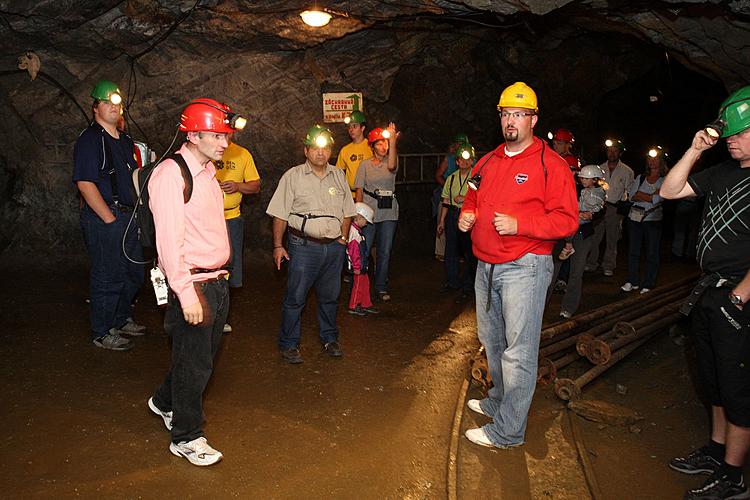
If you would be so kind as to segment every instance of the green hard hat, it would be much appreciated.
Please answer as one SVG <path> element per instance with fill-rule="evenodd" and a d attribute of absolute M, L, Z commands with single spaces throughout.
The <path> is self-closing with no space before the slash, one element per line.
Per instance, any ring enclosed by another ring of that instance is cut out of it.
<path fill-rule="evenodd" d="M 720 137 L 725 138 L 739 133 L 750 127 L 750 86 L 746 86 L 732 93 L 722 104 L 720 108 L 720 119 L 726 124 Z"/>
<path fill-rule="evenodd" d="M 95 99 L 102 101 L 110 101 L 114 104 L 120 104 L 122 101 L 122 95 L 116 84 L 107 80 L 99 80 L 89 95 Z M 114 94 L 118 97 L 113 97 Z"/>
<path fill-rule="evenodd" d="M 475 150 L 473 146 L 467 142 L 463 142 L 465 143 L 460 144 L 456 150 L 455 154 L 457 159 L 473 159 L 476 155 Z"/>
<path fill-rule="evenodd" d="M 313 125 L 307 132 L 307 134 L 303 142 L 306 147 L 324 147 L 333 145 L 334 141 L 330 130 L 324 126 L 318 125 Z"/>
<path fill-rule="evenodd" d="M 453 143 L 457 143 L 461 144 L 465 143 L 468 144 L 469 142 L 468 136 L 464 133 L 458 133 L 453 137 L 452 142 Z"/>
<path fill-rule="evenodd" d="M 345 123 L 348 124 L 354 123 L 355 124 L 361 124 L 366 122 L 365 116 L 363 112 L 356 110 L 350 113 L 350 115 L 345 118 Z"/>

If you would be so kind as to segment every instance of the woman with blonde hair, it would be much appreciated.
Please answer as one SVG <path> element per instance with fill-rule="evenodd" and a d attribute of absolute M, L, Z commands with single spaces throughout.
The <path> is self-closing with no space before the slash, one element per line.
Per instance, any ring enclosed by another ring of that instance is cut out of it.
<path fill-rule="evenodd" d="M 629 200 L 634 202 L 627 219 L 629 242 L 628 271 L 628 280 L 621 288 L 625 293 L 639 289 L 641 294 L 649 292 L 655 285 L 659 266 L 659 257 L 663 215 L 662 204 L 663 200 L 659 194 L 659 190 L 667 172 L 666 153 L 658 146 L 649 150 L 646 160 L 646 172 L 636 177 L 628 190 Z M 640 268 L 641 250 L 644 245 L 646 254 L 645 273 L 642 285 L 640 279 Z"/>

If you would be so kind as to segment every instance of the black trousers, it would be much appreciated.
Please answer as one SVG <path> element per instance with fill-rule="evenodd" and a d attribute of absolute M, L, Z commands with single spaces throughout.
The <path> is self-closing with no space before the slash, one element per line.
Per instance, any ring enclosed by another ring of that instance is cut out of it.
<path fill-rule="evenodd" d="M 705 291 L 692 311 L 691 316 L 697 356 L 699 372 L 707 387 L 711 405 L 725 408 L 727 419 L 734 425 L 750 428 L 750 305 L 746 305 L 742 312 L 729 301 L 728 294 L 731 289 L 726 287 L 717 288 L 713 287 Z"/>
<path fill-rule="evenodd" d="M 181 304 L 171 291 L 164 321 L 165 330 L 172 342 L 172 361 L 170 369 L 163 383 L 157 390 L 154 396 L 155 405 L 163 411 L 173 411 L 171 438 L 174 443 L 193 440 L 203 435 L 203 393 L 212 374 L 214 359 L 220 345 L 229 307 L 228 283 L 226 278 L 195 284 L 203 308 L 204 320 L 200 325 L 190 325 L 185 322 Z"/>

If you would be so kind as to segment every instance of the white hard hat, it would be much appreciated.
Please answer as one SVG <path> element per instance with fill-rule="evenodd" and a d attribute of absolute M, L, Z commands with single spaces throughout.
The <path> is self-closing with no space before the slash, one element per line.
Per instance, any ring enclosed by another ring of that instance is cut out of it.
<path fill-rule="evenodd" d="M 606 176 L 600 166 L 596 165 L 587 165 L 582 167 L 578 175 L 579 177 L 592 179 L 595 178 L 603 178 Z"/>
<path fill-rule="evenodd" d="M 374 212 L 372 208 L 368 205 L 362 202 L 356 202 L 355 207 L 356 213 L 360 215 L 367 220 L 367 222 L 372 224 L 374 219 Z"/>

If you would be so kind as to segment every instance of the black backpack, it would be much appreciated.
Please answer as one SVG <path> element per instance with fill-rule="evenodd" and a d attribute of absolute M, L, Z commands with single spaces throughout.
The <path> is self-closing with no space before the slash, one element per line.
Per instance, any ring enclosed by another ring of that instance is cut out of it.
<path fill-rule="evenodd" d="M 185 159 L 178 153 L 174 153 L 161 162 L 148 165 L 133 171 L 133 181 L 136 203 L 135 210 L 137 217 L 140 242 L 143 248 L 144 256 L 147 261 L 153 260 L 156 255 L 156 242 L 154 220 L 149 204 L 150 196 L 148 188 L 148 182 L 154 170 L 166 160 L 174 160 L 180 167 L 185 186 L 183 192 L 184 203 L 188 203 L 192 196 L 193 184 L 193 179 Z"/>

